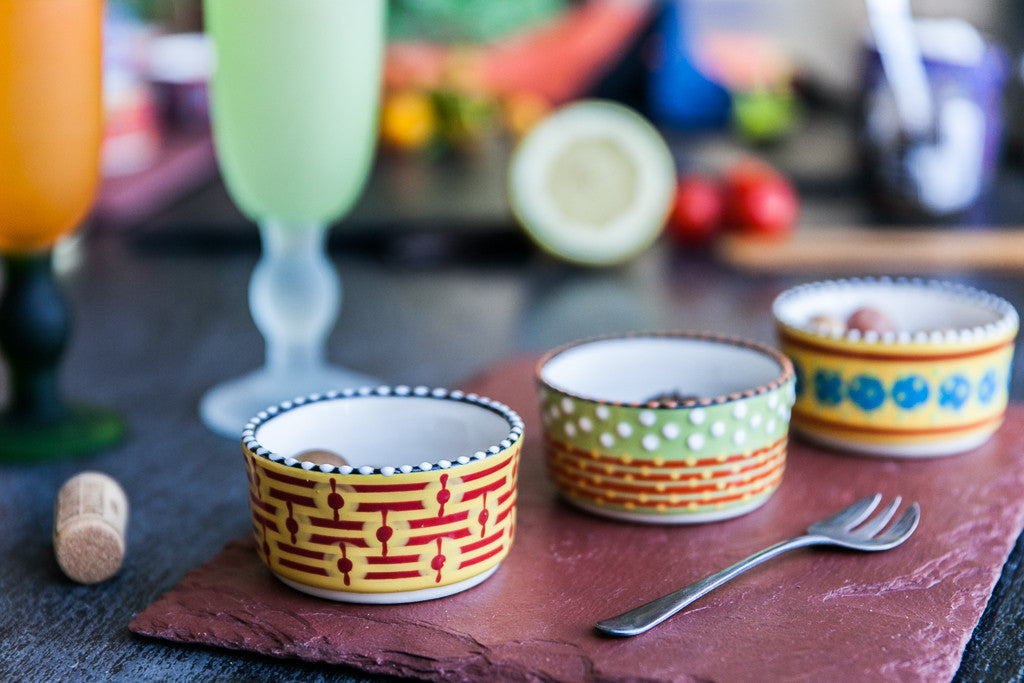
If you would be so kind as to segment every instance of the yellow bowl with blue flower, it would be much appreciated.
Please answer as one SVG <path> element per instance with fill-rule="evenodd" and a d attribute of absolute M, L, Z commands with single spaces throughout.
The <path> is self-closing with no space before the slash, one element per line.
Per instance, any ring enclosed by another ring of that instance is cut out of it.
<path fill-rule="evenodd" d="M 798 379 L 791 424 L 794 432 L 810 440 L 845 451 L 889 457 L 926 457 L 950 455 L 979 447 L 1001 426 L 1008 401 L 1015 341 L 1019 326 L 1018 313 L 1010 303 L 995 295 L 962 284 L 921 279 L 880 277 L 834 280 L 805 284 L 782 292 L 772 305 L 781 351 L 792 360 Z"/>

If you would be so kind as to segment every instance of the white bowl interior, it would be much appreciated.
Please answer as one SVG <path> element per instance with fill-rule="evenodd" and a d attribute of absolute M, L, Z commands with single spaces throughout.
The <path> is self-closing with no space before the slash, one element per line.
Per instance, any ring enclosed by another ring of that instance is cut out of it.
<path fill-rule="evenodd" d="M 860 281 L 838 281 L 806 286 L 783 294 L 776 303 L 775 314 L 778 320 L 793 327 L 804 327 L 815 315 L 827 315 L 844 321 L 858 308 L 871 307 L 885 314 L 899 331 L 911 333 L 982 328 L 995 324 L 1008 315 L 1000 300 L 978 291 L 946 284 L 917 281 L 864 280 Z"/>
<path fill-rule="evenodd" d="M 499 444 L 510 435 L 511 425 L 503 416 L 482 406 L 456 400 L 409 396 L 360 396 L 311 402 L 281 413 L 257 426 L 254 436 L 259 445 L 278 455 L 293 456 L 310 449 L 325 449 L 341 455 L 354 467 L 397 467 L 425 462 L 435 464 L 443 460 L 453 461 L 462 456 L 470 456 Z"/>
<path fill-rule="evenodd" d="M 660 395 L 670 392 L 689 397 L 714 398 L 756 389 L 777 381 L 784 369 L 778 360 L 757 349 L 711 339 L 666 336 L 662 337 L 629 337 L 598 340 L 571 347 L 554 355 L 540 370 L 540 378 L 552 387 L 571 394 L 594 400 L 640 404 L 645 403 Z"/>

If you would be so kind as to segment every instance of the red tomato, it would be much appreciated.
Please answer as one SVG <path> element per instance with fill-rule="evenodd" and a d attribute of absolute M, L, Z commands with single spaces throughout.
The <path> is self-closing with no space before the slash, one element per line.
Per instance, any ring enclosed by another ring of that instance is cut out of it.
<path fill-rule="evenodd" d="M 769 165 L 756 160 L 744 160 L 731 167 L 725 176 L 727 215 L 727 222 L 733 227 L 747 233 L 767 236 L 782 237 L 790 234 L 798 222 L 800 210 L 799 199 L 795 189 L 788 179 Z"/>
<path fill-rule="evenodd" d="M 708 176 L 699 174 L 691 174 L 680 177 L 677 186 L 674 202 L 668 223 L 668 234 L 679 243 L 687 245 L 702 245 L 708 243 L 717 232 L 722 222 L 724 204 L 720 183 Z"/>

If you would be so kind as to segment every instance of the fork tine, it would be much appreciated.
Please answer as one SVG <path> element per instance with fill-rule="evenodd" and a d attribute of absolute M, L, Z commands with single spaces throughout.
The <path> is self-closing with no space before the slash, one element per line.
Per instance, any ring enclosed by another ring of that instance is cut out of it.
<path fill-rule="evenodd" d="M 900 496 L 896 496 L 883 510 L 872 518 L 868 520 L 859 528 L 855 532 L 857 536 L 865 538 L 870 538 L 874 536 L 884 528 L 892 518 L 899 507 L 902 500 Z"/>
<path fill-rule="evenodd" d="M 881 494 L 875 493 L 859 500 L 829 517 L 822 520 L 814 526 L 837 526 L 847 530 L 855 526 L 865 520 L 878 504 L 881 499 Z"/>
<path fill-rule="evenodd" d="M 898 545 L 911 535 L 918 525 L 920 517 L 920 508 L 919 504 L 915 502 L 900 516 L 890 529 L 876 539 L 878 541 L 892 547 Z"/>

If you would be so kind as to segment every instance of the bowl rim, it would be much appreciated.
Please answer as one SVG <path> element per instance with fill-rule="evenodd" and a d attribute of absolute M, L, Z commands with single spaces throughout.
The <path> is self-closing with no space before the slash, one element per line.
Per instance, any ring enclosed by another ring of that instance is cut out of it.
<path fill-rule="evenodd" d="M 267 460 L 298 470 L 320 472 L 326 474 L 400 476 L 404 474 L 428 472 L 432 470 L 446 470 L 490 457 L 506 451 L 522 440 L 524 433 L 524 422 L 517 412 L 505 404 L 476 393 L 437 387 L 398 385 L 379 385 L 328 391 L 296 397 L 268 407 L 255 415 L 243 428 L 241 439 L 243 450 L 250 456 Z M 453 461 L 443 459 L 433 462 L 387 466 L 320 465 L 274 452 L 262 446 L 256 438 L 258 428 L 273 419 L 305 405 L 336 400 L 356 400 L 370 397 L 387 397 L 450 401 L 471 405 L 490 411 L 506 420 L 510 428 L 502 441 L 487 446 L 470 455 L 461 455 Z"/>
<path fill-rule="evenodd" d="M 575 340 L 554 348 L 543 354 L 534 367 L 534 380 L 538 385 L 561 395 L 592 404 L 641 409 L 684 409 L 724 404 L 769 393 L 795 380 L 795 370 L 791 360 L 780 351 L 766 344 L 735 336 L 705 331 L 660 331 L 656 332 L 632 332 L 594 336 Z M 543 378 L 542 373 L 545 365 L 560 354 L 572 349 L 595 343 L 643 338 L 687 340 L 710 342 L 739 347 L 760 353 L 777 362 L 780 367 L 780 374 L 772 381 L 738 392 L 714 396 L 690 398 L 680 401 L 619 401 L 584 395 L 553 384 Z"/>
<path fill-rule="evenodd" d="M 773 300 L 771 308 L 773 318 L 777 325 L 787 330 L 817 338 L 855 343 L 888 344 L 892 345 L 970 343 L 977 343 L 1014 332 L 1019 326 L 1019 314 L 1014 306 L 1002 297 L 971 285 L 941 279 L 917 277 L 864 276 L 857 277 L 829 279 L 807 282 L 783 290 Z M 981 325 L 929 331 L 900 331 L 881 334 L 871 331 L 847 330 L 841 333 L 819 330 L 788 320 L 780 314 L 784 305 L 811 292 L 845 289 L 850 290 L 869 286 L 919 290 L 951 295 L 978 307 L 995 313 L 998 317 L 995 321 Z"/>

